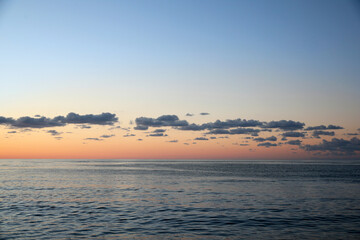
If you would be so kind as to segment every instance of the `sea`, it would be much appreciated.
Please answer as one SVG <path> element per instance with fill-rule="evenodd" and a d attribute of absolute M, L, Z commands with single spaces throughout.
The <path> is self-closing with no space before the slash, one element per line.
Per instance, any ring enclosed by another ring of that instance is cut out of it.
<path fill-rule="evenodd" d="M 360 239 L 360 161 L 340 160 L 318 160 L 314 161 L 286 160 L 129 160 L 30 159 L 26 160 L 14 159 L 1 159 L 0 164 L 0 239 L 303 239 Z"/>

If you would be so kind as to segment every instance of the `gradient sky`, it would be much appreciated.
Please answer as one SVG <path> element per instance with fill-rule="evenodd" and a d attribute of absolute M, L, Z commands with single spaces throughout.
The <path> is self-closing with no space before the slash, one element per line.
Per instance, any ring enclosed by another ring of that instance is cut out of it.
<path fill-rule="evenodd" d="M 0 1 L 0 158 L 202 158 L 263 159 L 360 158 L 360 78 L 360 3 L 346 0 L 252 1 L 84 1 Z M 175 115 L 181 120 L 198 125 L 241 118 L 258 120 L 263 124 L 251 128 L 261 130 L 256 137 L 249 134 L 209 134 L 209 128 L 198 131 L 183 131 L 167 122 L 158 127 L 148 126 L 147 130 L 134 130 L 137 118 L 144 117 L 155 119 L 163 115 Z M 117 120 L 107 124 L 101 122 L 65 123 L 61 126 L 46 127 L 18 124 L 25 115 L 38 120 L 37 114 L 51 120 L 58 115 L 66 117 L 70 111 L 80 115 L 91 114 L 95 116 L 108 112 L 116 115 Z M 281 120 L 305 123 L 302 128 L 294 129 L 268 128 L 270 122 Z M 316 136 L 308 127 L 331 124 L 343 129 L 321 129 L 334 134 Z M 293 137 L 282 140 L 283 134 L 288 131 L 303 133 L 305 137 Z M 148 137 L 156 129 L 166 129 L 165 137 Z M 277 140 L 258 142 L 254 138 L 276 136 Z M 286 144 L 291 140 L 302 140 L 300 145 Z M 257 146 L 265 142 L 271 143 L 277 146 Z M 81 124 L 92 128 L 80 128 Z M 12 119 L 6 122 L 1 117 Z M 201 137 L 209 140 L 194 140 Z"/>

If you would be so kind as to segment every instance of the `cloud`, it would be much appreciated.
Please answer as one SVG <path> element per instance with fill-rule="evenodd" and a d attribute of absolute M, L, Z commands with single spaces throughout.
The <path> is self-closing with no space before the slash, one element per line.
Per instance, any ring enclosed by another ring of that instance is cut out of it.
<path fill-rule="evenodd" d="M 240 127 L 255 127 L 262 126 L 263 124 L 263 123 L 257 120 L 250 120 L 242 119 L 238 118 L 240 119 L 222 121 L 218 120 L 214 122 L 206 123 L 202 125 L 204 128 L 209 130 L 216 129 L 226 129 Z"/>
<path fill-rule="evenodd" d="M 179 141 L 177 140 L 171 140 L 166 142 L 173 143 L 177 143 Z"/>
<path fill-rule="evenodd" d="M 165 129 L 156 129 L 152 132 L 155 133 L 163 133 L 167 130 Z"/>
<path fill-rule="evenodd" d="M 127 135 L 123 135 L 123 137 L 132 137 L 137 135 L 134 134 L 125 134 Z"/>
<path fill-rule="evenodd" d="M 274 136 L 270 136 L 272 137 L 264 138 L 260 138 L 262 137 L 256 138 L 252 139 L 257 142 L 273 141 L 277 141 L 277 138 Z"/>
<path fill-rule="evenodd" d="M 243 134 L 251 134 L 253 136 L 258 136 L 258 132 L 260 132 L 260 130 L 259 129 L 245 128 L 238 128 L 234 129 L 227 130 L 223 129 L 218 129 L 212 130 L 206 133 L 207 134 L 228 134 L 232 135 Z"/>
<path fill-rule="evenodd" d="M 0 124 L 9 124 L 9 125 L 15 122 L 16 121 L 12 118 L 8 118 L 0 116 Z"/>
<path fill-rule="evenodd" d="M 210 115 L 210 114 L 206 112 L 202 112 L 202 113 L 199 114 L 201 115 Z"/>
<path fill-rule="evenodd" d="M 96 115 L 90 114 L 85 115 L 81 115 L 74 113 L 70 113 L 65 116 L 58 116 L 54 118 L 48 118 L 43 116 L 39 117 L 32 117 L 26 116 L 15 119 L 11 118 L 7 118 L 0 116 L 0 124 L 8 125 L 15 128 L 38 128 L 55 127 L 59 127 L 64 126 L 67 124 L 90 124 L 107 125 L 111 125 L 115 122 L 117 122 L 117 118 L 115 114 L 108 113 L 104 113 Z"/>
<path fill-rule="evenodd" d="M 164 137 L 169 135 L 162 133 L 153 133 L 146 136 L 155 137 Z"/>
<path fill-rule="evenodd" d="M 263 146 L 268 148 L 269 147 L 277 146 L 277 144 L 268 142 L 263 142 L 265 143 L 260 143 L 256 146 Z"/>
<path fill-rule="evenodd" d="M 281 135 L 286 138 L 287 137 L 305 137 L 305 134 L 301 132 L 285 132 Z"/>
<path fill-rule="evenodd" d="M 264 124 L 263 123 L 257 120 L 236 119 L 234 120 L 229 120 L 223 121 L 217 120 L 214 122 L 210 122 L 199 125 L 193 123 L 188 125 L 179 127 L 177 128 L 178 130 L 195 131 L 209 130 L 220 129 L 227 129 L 241 127 L 256 127 L 261 126 Z M 227 133 L 214 133 L 217 134 L 229 134 Z"/>
<path fill-rule="evenodd" d="M 55 130 L 48 130 L 47 133 L 49 133 L 53 136 L 61 135 L 62 133 Z"/>
<path fill-rule="evenodd" d="M 291 120 L 282 120 L 278 121 L 271 121 L 265 124 L 264 124 L 263 128 L 277 128 L 283 130 L 296 130 L 303 129 L 303 128 L 305 124 L 300 122 L 296 122 Z"/>
<path fill-rule="evenodd" d="M 25 116 L 26 117 L 21 117 L 12 123 L 11 124 L 12 127 L 21 128 L 38 128 L 53 127 L 64 126 L 67 124 L 57 121 L 59 120 L 44 117 L 36 118 Z"/>
<path fill-rule="evenodd" d="M 247 128 L 235 128 L 237 129 L 232 129 L 230 130 L 230 134 L 251 134 L 253 136 L 258 136 L 258 132 L 260 132 L 260 130 L 259 129 Z"/>
<path fill-rule="evenodd" d="M 277 138 L 275 136 L 272 136 L 265 139 L 268 141 L 277 141 Z"/>
<path fill-rule="evenodd" d="M 188 113 L 184 116 L 190 117 L 194 116 L 194 114 Z"/>
<path fill-rule="evenodd" d="M 356 133 L 348 133 L 345 135 L 352 136 L 356 136 L 360 134 Z"/>
<path fill-rule="evenodd" d="M 116 121 L 117 123 L 118 119 L 115 114 L 109 113 L 102 113 L 97 115 L 91 114 L 81 115 L 71 112 L 65 117 L 59 116 L 53 119 L 56 119 L 63 123 L 81 124 L 85 124 L 106 125 L 113 125 Z"/>
<path fill-rule="evenodd" d="M 325 131 L 319 130 L 315 130 L 312 135 L 316 138 L 320 138 L 320 135 L 330 136 L 334 136 L 335 134 L 335 132 L 331 131 Z"/>
<path fill-rule="evenodd" d="M 216 137 L 210 137 L 210 139 L 216 139 Z"/>
<path fill-rule="evenodd" d="M 84 124 L 83 125 L 79 125 L 77 126 L 81 129 L 89 129 L 92 127 Z"/>
<path fill-rule="evenodd" d="M 103 141 L 103 139 L 97 138 L 86 138 L 83 140 L 88 140 L 99 141 Z"/>
<path fill-rule="evenodd" d="M 216 130 L 212 130 L 206 133 L 207 134 L 230 134 L 230 131 L 229 130 L 221 129 L 214 129 Z"/>
<path fill-rule="evenodd" d="M 144 126 L 141 125 L 134 127 L 134 130 L 148 130 L 148 126 Z"/>
<path fill-rule="evenodd" d="M 287 142 L 286 143 L 286 144 L 293 145 L 301 145 L 301 142 L 303 141 L 299 140 L 291 140 Z"/>
<path fill-rule="evenodd" d="M 302 148 L 307 151 L 311 151 L 330 152 L 331 154 L 338 155 L 355 155 L 355 153 L 360 151 L 360 139 L 359 139 L 355 137 L 350 140 L 346 140 L 342 139 L 334 138 L 331 141 L 323 140 L 322 139 L 322 143 L 314 145 L 304 145 Z"/>
<path fill-rule="evenodd" d="M 99 137 L 101 138 L 110 138 L 116 136 L 113 134 L 111 135 L 103 135 Z"/>
<path fill-rule="evenodd" d="M 6 133 L 13 134 L 17 133 L 17 131 L 9 131 Z"/>
<path fill-rule="evenodd" d="M 210 139 L 203 137 L 199 137 L 194 139 L 195 140 L 206 141 Z"/>
<path fill-rule="evenodd" d="M 318 126 L 314 126 L 306 128 L 305 130 L 332 130 L 343 129 L 343 127 L 339 126 L 332 125 L 328 125 L 327 127 L 324 125 L 320 125 Z"/>
<path fill-rule="evenodd" d="M 186 126 L 182 126 L 176 129 L 179 129 L 177 130 L 193 131 L 201 131 L 206 129 L 205 126 L 201 125 L 198 125 L 193 123 L 191 124 Z"/>
<path fill-rule="evenodd" d="M 143 141 L 143 139 L 139 139 L 141 138 L 137 139 L 137 141 Z"/>
<path fill-rule="evenodd" d="M 163 115 L 155 119 L 154 118 L 140 117 L 135 119 L 136 127 L 133 129 L 140 130 L 147 130 L 146 126 L 147 127 L 163 127 L 167 126 L 176 127 L 185 126 L 189 125 L 187 121 L 185 120 L 179 120 L 179 118 L 175 115 Z"/>
<path fill-rule="evenodd" d="M 115 126 L 108 128 L 108 130 L 112 130 L 121 129 L 129 131 L 128 130 L 128 129 L 121 128 L 121 126 Z"/>

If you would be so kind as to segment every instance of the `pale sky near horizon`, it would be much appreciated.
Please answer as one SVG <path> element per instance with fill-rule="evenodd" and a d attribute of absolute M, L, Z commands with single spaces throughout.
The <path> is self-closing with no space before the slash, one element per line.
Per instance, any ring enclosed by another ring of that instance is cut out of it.
<path fill-rule="evenodd" d="M 51 118 L 73 112 L 80 114 L 97 114 L 108 112 L 116 114 L 121 126 L 134 127 L 128 123 L 140 117 L 156 118 L 162 115 L 176 115 L 182 119 L 199 124 L 221 120 L 242 118 L 266 121 L 290 120 L 304 122 L 309 126 L 335 124 L 343 127 L 349 132 L 355 133 L 360 126 L 360 5 L 356 1 L 322 0 L 287 1 L 283 0 L 263 1 L 112 1 L 19 1 L 0 1 L 0 116 L 11 118 L 39 115 Z M 9 130 L 3 128 L 1 140 L 10 150 L 1 156 L 9 157 L 16 156 L 16 142 L 10 143 L 4 138 Z M 65 137 L 60 141 L 56 141 L 53 146 L 67 141 Z M 193 113 L 194 117 L 185 117 L 185 113 Z M 116 144 L 103 146 L 111 150 Z M 29 149 L 27 153 L 33 156 L 38 156 Z M 181 139 L 179 131 L 173 138 Z M 210 115 L 199 115 L 203 111 Z M 119 153 L 110 156 L 123 156 Z"/>

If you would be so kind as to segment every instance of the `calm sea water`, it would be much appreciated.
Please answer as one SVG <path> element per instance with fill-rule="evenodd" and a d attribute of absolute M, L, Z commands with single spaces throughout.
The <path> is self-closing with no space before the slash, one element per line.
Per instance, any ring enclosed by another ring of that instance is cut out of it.
<path fill-rule="evenodd" d="M 226 161 L 128 160 L 0 160 L 0 239 L 191 239 L 360 239 L 360 161 Z"/>

